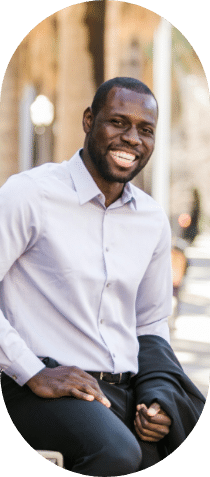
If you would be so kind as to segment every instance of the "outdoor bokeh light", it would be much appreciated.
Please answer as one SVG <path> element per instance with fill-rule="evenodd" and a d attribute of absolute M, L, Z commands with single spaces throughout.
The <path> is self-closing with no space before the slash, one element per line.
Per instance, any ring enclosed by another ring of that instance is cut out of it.
<path fill-rule="evenodd" d="M 30 111 L 31 119 L 33 124 L 38 127 L 44 126 L 48 126 L 53 123 L 54 115 L 54 107 L 53 105 L 47 97 L 43 95 L 39 95 L 31 105 L 30 107 Z"/>
<path fill-rule="evenodd" d="M 180 215 L 178 219 L 178 222 L 181 227 L 184 228 L 188 227 L 191 223 L 191 217 L 188 213 L 184 213 Z"/>

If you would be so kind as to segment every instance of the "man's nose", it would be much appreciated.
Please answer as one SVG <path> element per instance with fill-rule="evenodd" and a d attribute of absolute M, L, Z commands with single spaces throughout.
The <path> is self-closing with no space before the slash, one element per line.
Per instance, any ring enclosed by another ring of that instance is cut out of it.
<path fill-rule="evenodd" d="M 126 129 L 121 136 L 122 139 L 126 142 L 134 146 L 142 144 L 142 141 L 139 135 L 138 129 L 134 126 L 133 126 Z"/>

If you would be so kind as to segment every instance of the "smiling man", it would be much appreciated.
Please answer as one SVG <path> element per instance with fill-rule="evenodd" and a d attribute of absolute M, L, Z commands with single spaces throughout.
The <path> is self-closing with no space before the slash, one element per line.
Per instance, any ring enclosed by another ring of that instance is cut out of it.
<path fill-rule="evenodd" d="M 121 195 L 125 183 L 133 179 L 143 168 L 147 163 L 153 151 L 155 142 L 155 133 L 158 113 L 156 100 L 152 94 L 146 86 L 142 84 L 141 89 L 131 90 L 121 87 L 114 86 L 107 94 L 107 101 L 99 111 L 97 109 L 97 104 L 100 100 L 97 94 L 91 108 L 87 108 L 84 114 L 83 124 L 84 130 L 87 134 L 83 154 L 83 161 L 99 187 L 107 189 L 106 198 L 106 205 L 110 203 Z"/>
<path fill-rule="evenodd" d="M 65 468 L 84 475 L 114 476 L 129 474 L 153 465 L 179 446 L 195 425 L 204 405 L 204 398 L 183 372 L 170 347 L 167 319 L 171 312 L 172 289 L 170 255 L 170 228 L 166 215 L 154 200 L 129 182 L 147 163 L 154 149 L 158 109 L 156 99 L 146 85 L 132 78 L 115 78 L 101 85 L 94 98 L 92 105 L 85 110 L 83 118 L 85 137 L 84 147 L 69 161 L 58 164 L 47 164 L 10 178 L 0 191 L 1 223 L 0 240 L 1 292 L 0 341 L 1 345 L 2 389 L 8 412 L 19 431 L 33 448 L 60 451 L 64 456 Z"/>

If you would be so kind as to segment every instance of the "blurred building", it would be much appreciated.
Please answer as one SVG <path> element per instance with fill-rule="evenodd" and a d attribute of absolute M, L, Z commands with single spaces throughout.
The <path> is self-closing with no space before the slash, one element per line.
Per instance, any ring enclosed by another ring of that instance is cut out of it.
<path fill-rule="evenodd" d="M 47 161 L 61 162 L 68 159 L 82 144 L 84 138 L 81 119 L 83 111 L 91 102 L 95 90 L 103 81 L 115 76 L 133 76 L 148 84 L 154 90 L 153 77 L 154 36 L 162 17 L 140 6 L 118 1 L 101 0 L 82 3 L 68 7 L 49 17 L 32 30 L 18 47 L 9 63 L 3 84 L 0 111 L 0 186 L 12 174 Z M 171 175 L 171 189 L 170 208 L 172 217 L 189 210 L 191 198 L 191 191 L 194 186 L 200 191 L 205 216 L 210 220 L 210 211 L 207 206 L 210 193 L 206 179 L 210 174 L 208 121 L 209 117 L 209 108 L 207 98 L 208 90 L 204 72 L 197 56 L 187 41 L 174 27 L 172 31 L 171 134 L 171 153 L 169 158 Z M 38 95 L 44 95 L 54 107 L 54 116 L 51 124 L 33 125 L 30 116 L 30 106 Z M 152 160 L 134 182 L 151 194 Z"/>

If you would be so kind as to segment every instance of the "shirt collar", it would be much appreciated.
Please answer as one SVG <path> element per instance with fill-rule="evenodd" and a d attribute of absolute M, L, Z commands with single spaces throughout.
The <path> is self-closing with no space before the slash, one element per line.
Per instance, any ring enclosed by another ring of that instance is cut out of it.
<path fill-rule="evenodd" d="M 69 168 L 71 175 L 73 181 L 78 195 L 80 204 L 82 205 L 96 197 L 102 198 L 103 194 L 97 185 L 89 172 L 83 162 L 80 155 L 78 150 L 69 162 Z M 129 182 L 126 183 L 124 188 L 123 193 L 120 199 L 121 203 L 120 205 L 124 205 L 124 204 L 129 202 L 133 203 L 133 204 L 136 209 L 136 201 L 134 193 L 133 186 Z"/>
<path fill-rule="evenodd" d="M 134 193 L 134 189 L 131 183 L 129 182 L 125 184 L 125 185 L 121 199 L 123 204 L 129 202 L 134 205 L 135 210 L 136 208 L 136 198 Z"/>

